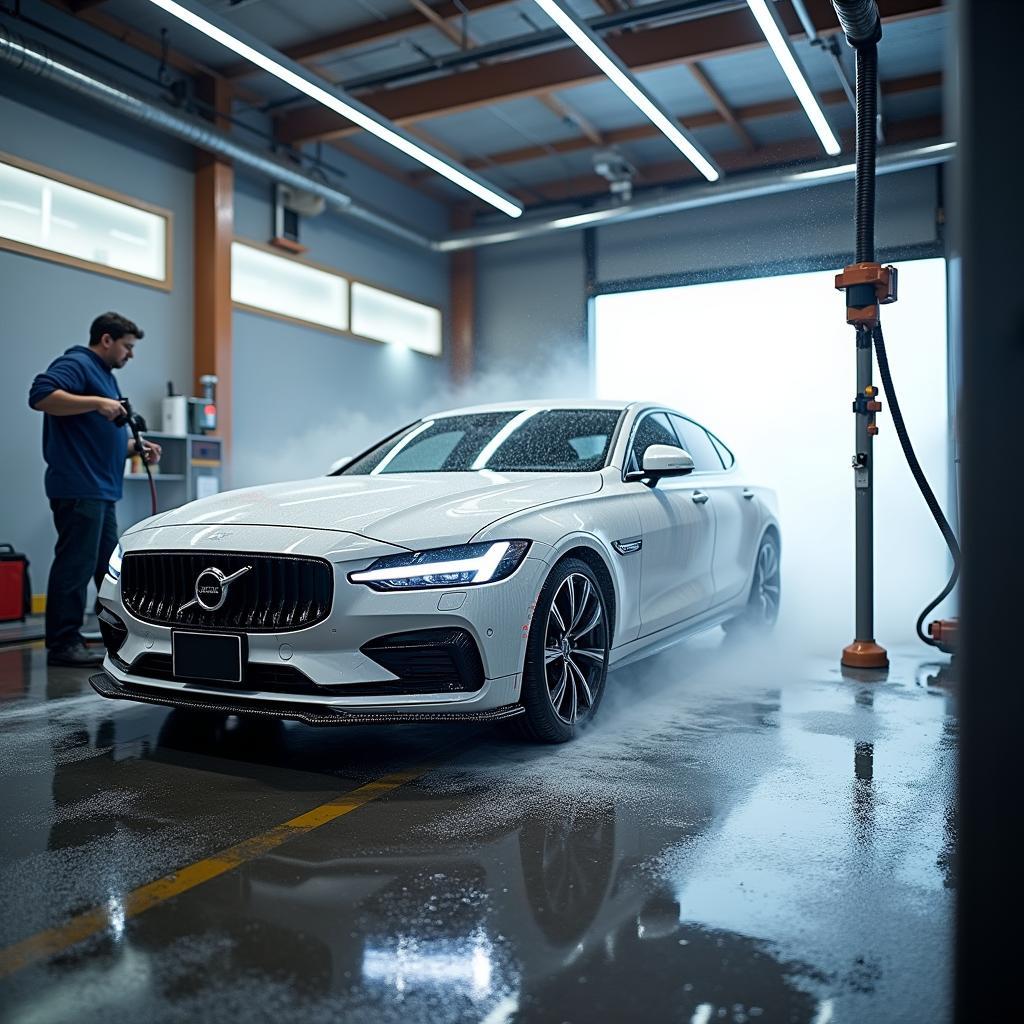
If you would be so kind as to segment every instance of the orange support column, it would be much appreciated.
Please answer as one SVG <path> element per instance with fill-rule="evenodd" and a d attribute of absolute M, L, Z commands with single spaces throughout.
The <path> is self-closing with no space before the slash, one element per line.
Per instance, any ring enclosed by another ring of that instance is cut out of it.
<path fill-rule="evenodd" d="M 452 254 L 450 266 L 450 304 L 451 338 L 450 370 L 454 384 L 466 383 L 472 374 L 474 359 L 475 291 L 476 258 L 473 250 L 462 250 Z M 459 206 L 454 211 L 452 223 L 455 230 L 467 229 L 473 225 L 473 216 L 467 207 Z"/>
<path fill-rule="evenodd" d="M 232 434 L 232 316 L 231 293 L 231 245 L 233 237 L 233 201 L 234 181 L 232 165 L 197 150 L 194 198 L 194 394 L 202 394 L 198 379 L 205 374 L 214 374 L 218 377 L 217 392 L 218 427 L 216 432 L 223 440 L 224 470 L 229 475 Z M 223 81 L 207 78 L 200 83 L 200 95 L 222 115 L 230 112 L 230 91 Z M 217 126 L 226 131 L 227 121 L 218 115 Z"/>

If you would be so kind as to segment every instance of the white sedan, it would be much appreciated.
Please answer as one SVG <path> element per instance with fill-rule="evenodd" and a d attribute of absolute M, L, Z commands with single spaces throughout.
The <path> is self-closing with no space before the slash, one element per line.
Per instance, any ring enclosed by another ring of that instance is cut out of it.
<path fill-rule="evenodd" d="M 142 521 L 122 536 L 101 589 L 101 627 L 108 655 L 91 684 L 103 696 L 209 711 L 270 716 L 326 725 L 367 722 L 511 720 L 527 737 L 544 742 L 565 742 L 597 712 L 609 668 L 649 654 L 694 633 L 719 625 L 770 628 L 779 612 L 780 535 L 771 491 L 747 484 L 724 443 L 690 418 L 650 403 L 590 402 L 505 403 L 438 413 L 406 426 L 327 477 L 227 492 Z"/>

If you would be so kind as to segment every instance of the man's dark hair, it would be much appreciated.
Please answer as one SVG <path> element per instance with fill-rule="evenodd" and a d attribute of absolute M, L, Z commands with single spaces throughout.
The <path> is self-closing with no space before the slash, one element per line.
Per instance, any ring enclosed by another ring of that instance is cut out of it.
<path fill-rule="evenodd" d="M 139 339 L 143 339 L 144 333 L 134 322 L 115 312 L 111 311 L 102 314 L 94 319 L 90 327 L 89 338 L 90 347 L 98 345 L 103 335 L 108 334 L 115 340 L 127 335 L 131 335 Z"/>

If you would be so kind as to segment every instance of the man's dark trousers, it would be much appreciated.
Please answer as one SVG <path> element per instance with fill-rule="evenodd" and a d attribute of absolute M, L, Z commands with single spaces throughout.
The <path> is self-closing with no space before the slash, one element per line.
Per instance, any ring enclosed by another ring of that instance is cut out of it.
<path fill-rule="evenodd" d="M 46 646 L 50 649 L 61 649 L 81 642 L 80 630 L 83 622 L 89 580 L 94 579 L 98 590 L 105 573 L 110 556 L 117 544 L 118 536 L 114 501 L 98 499 L 51 499 L 50 504 L 58 537 L 48 582 L 46 612 Z"/>

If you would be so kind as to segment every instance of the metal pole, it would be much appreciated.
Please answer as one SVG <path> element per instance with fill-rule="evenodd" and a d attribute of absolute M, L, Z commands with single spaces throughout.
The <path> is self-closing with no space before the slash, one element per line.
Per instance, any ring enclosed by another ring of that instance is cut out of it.
<path fill-rule="evenodd" d="M 855 417 L 855 454 L 853 459 L 855 498 L 855 639 L 842 651 L 842 666 L 859 669 L 884 669 L 888 667 L 887 651 L 875 642 L 874 632 L 873 515 L 873 440 L 876 433 L 875 413 L 880 407 L 872 380 L 873 368 L 872 327 L 878 324 L 878 298 L 873 284 L 859 284 L 847 289 L 848 320 L 855 325 L 857 391 L 853 406 Z M 877 104 L 877 50 L 874 42 L 857 47 L 856 55 L 856 101 L 855 264 L 843 272 L 853 281 L 862 273 L 883 270 L 875 262 L 875 188 L 877 145 L 876 126 Z M 851 307 L 861 307 L 862 313 L 851 313 Z"/>
<path fill-rule="evenodd" d="M 855 479 L 855 535 L 856 557 L 855 642 L 874 641 L 873 592 L 873 438 L 868 429 L 869 416 L 859 412 L 855 417 L 855 450 L 858 454 L 854 459 Z M 865 395 L 872 386 L 873 356 L 870 330 L 858 329 L 856 339 L 857 395 Z M 863 463 L 859 465 L 861 453 L 867 456 Z"/>

